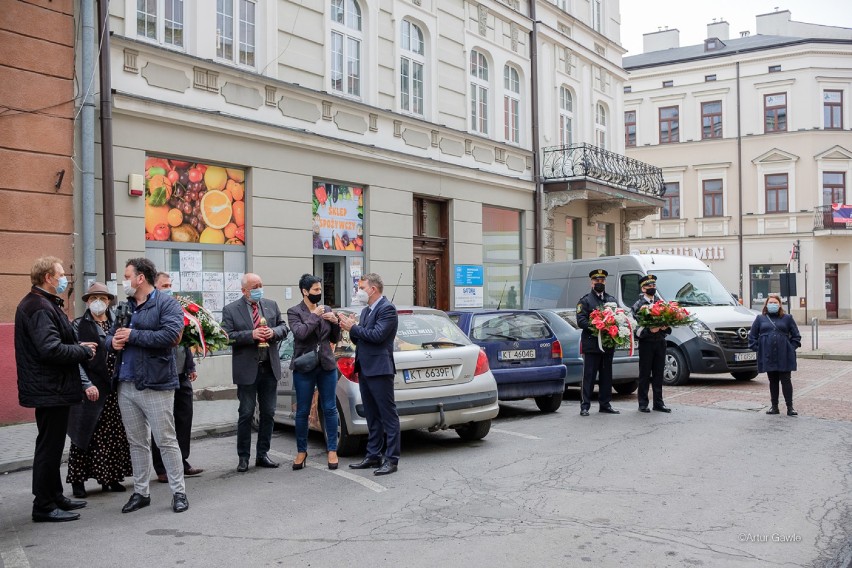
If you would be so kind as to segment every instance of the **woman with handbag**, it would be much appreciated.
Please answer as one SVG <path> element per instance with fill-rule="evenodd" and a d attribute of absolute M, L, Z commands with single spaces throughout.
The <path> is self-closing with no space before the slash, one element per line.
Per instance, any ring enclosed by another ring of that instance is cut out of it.
<path fill-rule="evenodd" d="M 299 288 L 303 297 L 303 301 L 287 310 L 288 323 L 294 337 L 294 352 L 291 364 L 297 404 L 295 423 L 297 454 L 292 466 L 293 470 L 303 469 L 307 458 L 308 419 L 315 388 L 319 393 L 318 401 L 323 415 L 328 456 L 327 463 L 329 469 L 337 469 L 339 462 L 337 454 L 338 426 L 338 413 L 336 403 L 337 366 L 331 344 L 339 342 L 341 333 L 338 319 L 328 306 L 321 305 L 322 293 L 322 279 L 310 274 L 304 274 L 299 281 Z"/>
<path fill-rule="evenodd" d="M 766 301 L 761 314 L 755 319 L 748 336 L 749 348 L 757 352 L 758 372 L 766 372 L 770 382 L 771 407 L 766 413 L 772 415 L 779 414 L 779 382 L 786 403 L 788 416 L 798 416 L 793 407 L 793 389 L 790 374 L 797 369 L 796 351 L 801 345 L 801 336 L 793 317 L 784 311 L 780 295 L 771 292 Z"/>

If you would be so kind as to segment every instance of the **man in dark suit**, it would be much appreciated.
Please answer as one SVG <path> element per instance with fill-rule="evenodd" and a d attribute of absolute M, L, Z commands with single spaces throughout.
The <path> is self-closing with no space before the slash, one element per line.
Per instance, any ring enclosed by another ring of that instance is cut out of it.
<path fill-rule="evenodd" d="M 648 387 L 650 383 L 653 393 L 653 410 L 667 413 L 672 411 L 664 404 L 662 391 L 666 352 L 666 336 L 670 334 L 672 330 L 667 326 L 661 327 L 637 327 L 635 334 L 638 340 L 639 352 L 639 374 L 637 398 L 640 412 L 649 413 Z M 656 276 L 651 273 L 638 280 L 643 294 L 632 307 L 634 316 L 638 316 L 640 309 L 645 306 L 652 306 L 658 299 L 656 292 Z"/>
<path fill-rule="evenodd" d="M 349 332 L 350 339 L 357 345 L 355 363 L 355 370 L 359 375 L 359 387 L 367 421 L 369 433 L 365 459 L 348 467 L 355 469 L 377 468 L 373 475 L 387 475 L 397 471 L 400 454 L 400 425 L 394 398 L 394 380 L 396 371 L 393 356 L 393 347 L 398 325 L 398 315 L 395 307 L 383 294 L 383 282 L 379 275 L 371 273 L 364 276 L 364 289 L 368 295 L 368 306 L 363 309 L 360 318 L 360 323 L 356 324 L 354 318 L 341 316 L 340 327 Z M 386 441 L 384 459 L 381 455 L 382 445 Z"/>
<path fill-rule="evenodd" d="M 590 315 L 595 309 L 603 308 L 606 303 L 618 304 L 616 298 L 607 293 L 605 285 L 608 272 L 602 269 L 595 269 L 589 273 L 592 291 L 580 299 L 577 306 L 577 324 L 582 329 L 581 342 L 584 361 L 581 397 L 581 416 L 589 416 L 589 412 L 595 379 L 599 377 L 599 413 L 621 414 L 610 405 L 612 393 L 612 366 L 615 348 L 599 348 L 598 339 L 590 330 Z"/>
<path fill-rule="evenodd" d="M 222 327 L 228 333 L 232 346 L 232 375 L 238 391 L 239 411 L 237 436 L 238 472 L 247 472 L 250 455 L 251 437 L 251 423 L 257 403 L 260 409 L 260 420 L 256 448 L 256 467 L 276 468 L 280 465 L 268 457 L 274 423 L 273 421 L 277 397 L 277 385 L 281 375 L 277 344 L 287 336 L 288 330 L 275 301 L 263 298 L 263 285 L 259 274 L 247 273 L 243 276 L 241 287 L 244 297 L 229 304 L 223 309 Z"/>

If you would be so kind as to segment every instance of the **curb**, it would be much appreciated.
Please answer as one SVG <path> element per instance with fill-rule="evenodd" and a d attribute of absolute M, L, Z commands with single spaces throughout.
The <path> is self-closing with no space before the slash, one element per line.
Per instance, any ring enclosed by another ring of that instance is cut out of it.
<path fill-rule="evenodd" d="M 852 361 L 852 354 L 821 353 L 800 353 L 797 357 L 804 359 L 828 360 L 845 361 Z"/>

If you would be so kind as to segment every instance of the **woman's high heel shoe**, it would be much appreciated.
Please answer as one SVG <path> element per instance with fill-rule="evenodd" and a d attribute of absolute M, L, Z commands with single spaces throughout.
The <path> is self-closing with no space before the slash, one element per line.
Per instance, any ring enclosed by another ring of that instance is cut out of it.
<path fill-rule="evenodd" d="M 308 456 L 307 452 L 304 453 L 304 457 L 300 462 L 294 461 L 292 465 L 292 469 L 295 470 L 300 470 L 304 468 Z M 297 457 L 298 459 L 298 454 Z"/>
<path fill-rule="evenodd" d="M 329 452 L 329 458 L 327 463 L 329 471 L 330 470 L 337 470 L 339 465 L 339 461 L 336 452 Z M 330 460 L 333 456 L 335 460 L 335 461 Z"/>
<path fill-rule="evenodd" d="M 79 498 L 87 498 L 87 492 L 85 488 L 84 483 L 72 483 L 72 493 L 74 497 Z"/>

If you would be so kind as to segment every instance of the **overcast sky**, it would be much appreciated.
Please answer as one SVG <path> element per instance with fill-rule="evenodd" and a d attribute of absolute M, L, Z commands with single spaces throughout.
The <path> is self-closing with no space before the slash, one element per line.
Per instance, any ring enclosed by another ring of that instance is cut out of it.
<path fill-rule="evenodd" d="M 852 0 L 716 0 L 712 2 L 702 2 L 694 0 L 620 0 L 622 45 L 629 51 L 626 56 L 642 54 L 642 35 L 666 26 L 680 30 L 680 46 L 701 44 L 706 37 L 706 25 L 715 18 L 727 21 L 730 25 L 730 38 L 739 37 L 741 31 L 749 30 L 753 35 L 756 31 L 756 15 L 775 11 L 776 6 L 781 10 L 789 10 L 794 21 L 846 27 L 852 27 Z"/>

